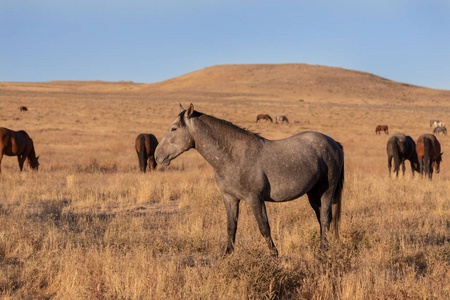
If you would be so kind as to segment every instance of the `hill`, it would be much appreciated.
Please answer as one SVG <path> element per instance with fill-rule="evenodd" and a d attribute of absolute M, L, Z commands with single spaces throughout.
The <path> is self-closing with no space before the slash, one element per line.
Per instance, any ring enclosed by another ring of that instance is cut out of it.
<path fill-rule="evenodd" d="M 229 94 L 272 99 L 287 99 L 291 100 L 302 99 L 313 101 L 371 103 L 376 102 L 404 104 L 423 103 L 443 103 L 449 99 L 450 91 L 432 89 L 393 81 L 368 73 L 340 68 L 302 64 L 260 64 L 256 65 L 225 65 L 213 66 L 159 83 L 148 85 L 148 89 L 168 92 L 201 93 L 214 93 L 225 97 Z"/>
<path fill-rule="evenodd" d="M 302 64 L 257 64 L 255 65 L 221 65 L 209 67 L 162 82 L 150 84 L 138 84 L 131 82 L 73 81 L 57 81 L 42 83 L 0 83 L 0 90 L 4 95 L 20 93 L 28 94 L 35 93 L 114 93 L 141 94 L 166 99 L 192 99 L 209 101 L 230 99 L 239 100 L 290 100 L 302 100 L 310 102 L 327 102 L 361 104 L 433 105 L 446 105 L 450 95 L 450 91 L 433 89 L 397 82 L 364 72 L 325 66 Z"/>

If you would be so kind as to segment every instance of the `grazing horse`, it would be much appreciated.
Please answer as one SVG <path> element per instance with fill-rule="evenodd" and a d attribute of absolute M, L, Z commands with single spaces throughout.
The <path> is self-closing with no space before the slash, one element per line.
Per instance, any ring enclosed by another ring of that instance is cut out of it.
<path fill-rule="evenodd" d="M 437 126 L 439 127 L 435 127 L 433 131 L 433 134 L 437 134 L 444 133 L 442 134 L 447 135 L 447 131 L 446 127 L 442 126 Z"/>
<path fill-rule="evenodd" d="M 260 120 L 265 120 L 266 122 L 268 121 L 273 122 L 272 118 L 267 114 L 258 114 L 257 117 L 256 122 L 258 122 Z"/>
<path fill-rule="evenodd" d="M 284 115 L 277 115 L 275 119 L 277 124 L 280 123 L 285 123 L 289 124 L 288 118 Z"/>
<path fill-rule="evenodd" d="M 420 172 L 421 174 L 425 173 L 425 176 L 428 176 L 430 180 L 432 179 L 433 167 L 437 174 L 440 172 L 440 164 L 442 160 L 441 146 L 439 142 L 434 135 L 430 134 L 424 134 L 419 137 L 417 141 L 417 151 L 420 167 Z"/>
<path fill-rule="evenodd" d="M 388 165 L 389 175 L 391 175 L 392 157 L 394 160 L 394 170 L 398 178 L 398 175 L 400 164 L 402 165 L 403 177 L 405 174 L 405 159 L 410 161 L 413 177 L 415 172 L 413 171 L 420 172 L 418 159 L 417 155 L 415 142 L 413 140 L 410 136 L 406 136 L 403 134 L 399 133 L 391 136 L 388 140 L 386 149 L 388 157 Z"/>
<path fill-rule="evenodd" d="M 10 156 L 17 156 L 20 170 L 21 172 L 25 161 L 27 157 L 31 168 L 37 170 L 39 166 L 38 157 L 36 157 L 33 141 L 25 131 L 15 131 L 5 128 L 0 128 L 0 174 L 1 172 L 1 163 L 3 155 Z"/>
<path fill-rule="evenodd" d="M 146 172 L 148 161 L 150 162 L 149 166 L 150 170 L 154 170 L 156 167 L 156 162 L 154 156 L 155 150 L 158 145 L 158 142 L 156 138 L 153 134 L 143 134 L 138 135 L 135 141 L 135 147 L 137 155 L 138 155 L 140 171 L 144 173 Z"/>
<path fill-rule="evenodd" d="M 382 131 L 386 134 L 389 134 L 388 126 L 386 125 L 378 125 L 376 128 L 375 133 L 377 134 L 381 134 L 381 130 Z"/>
<path fill-rule="evenodd" d="M 28 111 L 28 108 L 25 106 L 20 106 L 19 108 L 20 112 L 23 112 Z"/>
<path fill-rule="evenodd" d="M 434 125 L 440 122 L 439 120 L 430 120 L 430 127 L 436 126 L 435 127 L 438 125 Z"/>
<path fill-rule="evenodd" d="M 268 244 L 271 254 L 276 256 L 278 252 L 271 237 L 270 228 L 266 211 L 265 201 L 274 202 L 290 201 L 306 194 L 319 222 L 322 247 L 326 248 L 328 231 L 332 220 L 336 237 L 338 237 L 338 224 L 341 213 L 341 198 L 344 181 L 344 153 L 341 145 L 330 137 L 317 132 L 303 132 L 281 140 L 269 140 L 226 121 L 195 111 L 193 104 L 186 110 L 181 107 L 181 111 L 160 142 L 155 152 L 155 157 L 158 164 L 169 165 L 171 161 L 187 150 L 195 148 L 213 168 L 216 181 L 222 194 L 227 214 L 227 229 L 228 235 L 226 253 L 231 253 L 234 249 L 240 201 L 244 200 L 249 204 L 256 219 L 260 231 Z M 331 204 L 335 204 L 334 214 Z"/>

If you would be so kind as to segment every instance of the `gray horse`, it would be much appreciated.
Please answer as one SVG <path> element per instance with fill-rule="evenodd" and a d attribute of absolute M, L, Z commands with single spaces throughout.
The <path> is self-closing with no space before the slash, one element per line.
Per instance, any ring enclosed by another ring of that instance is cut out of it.
<path fill-rule="evenodd" d="M 406 159 L 410 161 L 412 172 L 413 177 L 415 172 L 413 171 L 420 172 L 418 157 L 416 150 L 416 145 L 413 139 L 409 136 L 399 133 L 397 133 L 389 137 L 386 148 L 387 153 L 388 157 L 388 164 L 389 176 L 391 175 L 392 159 L 394 159 L 394 171 L 398 177 L 400 165 L 402 165 L 403 177 L 405 174 L 406 169 L 405 164 Z"/>
<path fill-rule="evenodd" d="M 433 134 L 437 135 L 441 133 L 444 133 L 442 134 L 447 135 L 447 131 L 446 127 L 438 126 L 439 127 L 435 127 L 433 131 Z"/>
<path fill-rule="evenodd" d="M 284 115 L 279 115 L 275 117 L 275 120 L 277 124 L 280 123 L 285 123 L 289 124 L 288 118 Z"/>
<path fill-rule="evenodd" d="M 169 165 L 171 161 L 187 150 L 195 148 L 213 168 L 216 181 L 222 193 L 227 213 L 227 228 L 228 236 L 226 253 L 232 253 L 234 246 L 238 219 L 240 199 L 249 204 L 256 219 L 261 233 L 266 240 L 272 255 L 276 256 L 278 253 L 272 239 L 264 201 L 279 202 L 292 200 L 306 194 L 319 222 L 322 246 L 326 248 L 328 230 L 332 221 L 336 237 L 338 236 L 338 223 L 341 213 L 341 198 L 344 181 L 344 153 L 341 145 L 329 137 L 317 132 L 304 132 L 282 140 L 269 140 L 226 121 L 195 111 L 192 103 L 187 111 L 181 107 L 181 112 L 170 126 L 155 151 L 155 157 L 158 164 Z M 332 211 L 332 204 L 336 204 L 334 217 Z"/>

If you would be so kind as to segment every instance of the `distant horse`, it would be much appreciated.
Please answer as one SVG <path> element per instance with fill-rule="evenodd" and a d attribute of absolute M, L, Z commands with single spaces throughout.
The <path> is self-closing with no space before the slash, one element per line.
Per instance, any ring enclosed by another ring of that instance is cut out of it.
<path fill-rule="evenodd" d="M 154 170 L 156 167 L 156 162 L 154 157 L 154 153 L 157 146 L 158 146 L 158 142 L 156 138 L 153 134 L 143 134 L 138 135 L 135 141 L 135 146 L 136 152 L 138 156 L 140 169 L 141 172 L 145 173 L 147 167 L 148 161 L 150 162 L 149 166 L 150 170 Z"/>
<path fill-rule="evenodd" d="M 436 127 L 437 125 L 437 123 L 441 122 L 438 120 L 430 120 L 430 127 L 434 127 L 432 126 Z"/>
<path fill-rule="evenodd" d="M 258 114 L 257 117 L 256 122 L 260 121 L 261 120 L 265 120 L 266 122 L 268 121 L 273 122 L 272 118 L 267 114 Z"/>
<path fill-rule="evenodd" d="M 0 174 L 1 172 L 1 163 L 3 155 L 10 156 L 17 156 L 20 170 L 21 172 L 25 161 L 27 157 L 31 168 L 37 170 L 39 166 L 38 157 L 36 157 L 33 141 L 25 131 L 15 131 L 5 128 L 0 128 Z"/>
<path fill-rule="evenodd" d="M 181 111 L 160 142 L 155 152 L 155 157 L 158 164 L 169 165 L 171 161 L 187 150 L 195 148 L 213 168 L 216 181 L 221 191 L 227 214 L 227 225 L 228 239 L 226 253 L 231 253 L 234 248 L 240 201 L 244 200 L 249 204 L 257 221 L 260 232 L 266 240 L 272 255 L 276 256 L 278 252 L 271 237 L 270 229 L 264 201 L 281 202 L 292 200 L 306 194 L 320 224 L 321 242 L 324 248 L 328 242 L 326 237 L 332 220 L 336 237 L 338 233 L 338 223 L 341 213 L 341 197 L 344 181 L 344 153 L 341 145 L 330 137 L 317 132 L 303 132 L 281 140 L 269 140 L 226 121 L 195 111 L 192 103 L 187 111 L 181 107 Z M 332 204 L 336 205 L 334 213 L 332 213 Z"/>
<path fill-rule="evenodd" d="M 431 120 L 430 123 L 430 127 L 444 127 L 447 125 L 443 122 L 438 120 Z"/>
<path fill-rule="evenodd" d="M 433 167 L 437 174 L 440 172 L 440 164 L 442 160 L 441 146 L 439 142 L 434 135 L 430 134 L 424 134 L 419 137 L 417 141 L 417 151 L 420 167 L 420 172 L 421 174 L 425 173 L 425 176 L 428 176 L 430 180 L 432 179 Z"/>
<path fill-rule="evenodd" d="M 388 165 L 389 175 L 391 175 L 392 158 L 394 161 L 394 170 L 398 178 L 398 175 L 400 164 L 402 165 L 403 177 L 405 174 L 405 159 L 410 161 L 413 177 L 414 175 L 414 171 L 418 172 L 420 171 L 415 142 L 413 140 L 410 136 L 406 136 L 403 134 L 399 133 L 391 136 L 388 140 L 386 149 L 388 157 Z"/>
<path fill-rule="evenodd" d="M 375 133 L 377 134 L 381 134 L 381 132 L 382 130 L 385 134 L 389 134 L 388 127 L 387 125 L 378 125 L 376 128 Z"/>
<path fill-rule="evenodd" d="M 276 119 L 276 123 L 287 123 L 287 124 L 289 123 L 288 118 L 284 115 L 278 115 L 277 117 L 276 115 L 275 121 Z"/>
<path fill-rule="evenodd" d="M 447 131 L 446 127 L 438 126 L 439 127 L 435 127 L 433 131 L 433 134 L 437 135 L 436 134 L 444 133 L 442 134 L 447 135 Z"/>
<path fill-rule="evenodd" d="M 23 112 L 28 111 L 28 108 L 25 106 L 20 106 L 19 108 L 20 112 Z"/>

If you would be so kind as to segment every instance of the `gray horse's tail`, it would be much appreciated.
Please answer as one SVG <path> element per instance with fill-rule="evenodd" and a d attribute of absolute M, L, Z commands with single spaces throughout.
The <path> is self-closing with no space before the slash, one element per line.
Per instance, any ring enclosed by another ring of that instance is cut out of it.
<path fill-rule="evenodd" d="M 341 217 L 341 209 L 342 195 L 344 184 L 344 159 L 343 161 L 342 167 L 341 171 L 336 188 L 333 199 L 333 204 L 335 204 L 335 207 L 332 220 L 332 225 L 334 229 L 334 233 L 337 240 L 339 237 L 339 225 Z M 342 151 L 343 151 L 343 147 L 339 142 L 338 144 Z"/>
<path fill-rule="evenodd" d="M 145 136 L 141 136 L 140 141 L 140 147 L 138 155 L 139 161 L 140 170 L 144 173 L 147 165 L 147 155 L 145 145 Z"/>
<path fill-rule="evenodd" d="M 394 172 L 398 172 L 400 167 L 401 161 L 399 151 L 399 147 L 398 142 L 399 142 L 398 138 L 394 136 L 392 142 L 391 147 L 392 145 L 392 150 L 394 161 Z"/>

